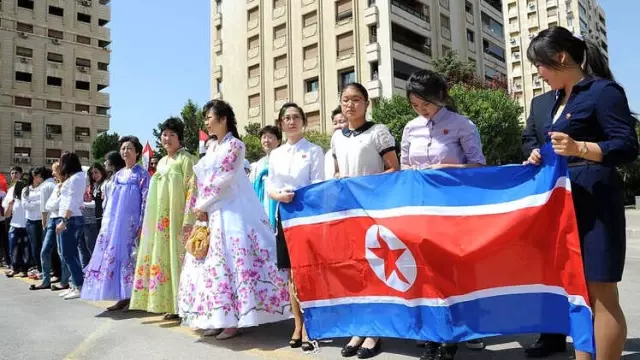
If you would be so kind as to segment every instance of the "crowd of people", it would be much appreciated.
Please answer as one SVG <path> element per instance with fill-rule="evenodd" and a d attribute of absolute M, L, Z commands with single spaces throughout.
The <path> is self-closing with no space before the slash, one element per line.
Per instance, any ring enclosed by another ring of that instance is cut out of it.
<path fill-rule="evenodd" d="M 244 328 L 294 318 L 294 327 L 288 346 L 311 352 L 317 345 L 307 334 L 298 300 L 287 244 L 279 217 L 279 204 L 292 202 L 296 189 L 327 180 L 415 169 L 473 168 L 486 165 L 479 133 L 472 120 L 458 113 L 442 76 L 426 69 L 410 75 L 405 93 L 418 116 L 406 125 L 399 145 L 386 126 L 367 121 L 368 91 L 358 82 L 343 87 L 338 106 L 331 114 L 334 131 L 329 152 L 305 139 L 306 113 L 295 102 L 282 105 L 276 124 L 266 126 L 259 132 L 265 156 L 253 164 L 248 164 L 231 105 L 218 99 L 204 105 L 204 124 L 212 140 L 200 160 L 183 148 L 183 122 L 171 117 L 161 125 L 161 143 L 168 155 L 154 160 L 148 170 L 139 165 L 143 146 L 134 135 L 119 140 L 119 151 L 106 154 L 105 163 L 83 169 L 76 153 L 66 153 L 49 169 L 40 166 L 29 171 L 25 182 L 21 167 L 11 168 L 12 186 L 6 191 L 2 205 L 8 228 L 3 254 L 8 277 L 28 277 L 41 282 L 29 290 L 52 289 L 65 299 L 114 300 L 108 311 L 135 310 L 164 314 L 165 319 L 181 319 L 183 324 L 221 340 L 233 338 Z M 568 158 L 587 285 L 594 316 L 597 359 L 620 359 L 626 336 L 626 325 L 616 292 L 623 273 L 625 248 L 624 207 L 616 166 L 634 160 L 638 154 L 638 141 L 624 91 L 615 81 L 598 47 L 559 26 L 540 32 L 530 43 L 527 56 L 554 91 L 535 100 L 523 139 L 527 167 L 541 164 L 540 146 L 549 141 L 557 154 Z M 354 335 L 341 350 L 344 357 L 371 358 L 382 351 L 380 338 Z M 561 334 L 544 334 L 526 352 L 531 357 L 543 357 L 566 349 L 566 336 Z M 454 359 L 458 345 L 426 342 L 421 359 Z M 200 232 L 206 233 L 204 254 L 187 250 L 186 245 Z M 483 349 L 482 338 L 466 343 L 471 349 Z M 592 355 L 578 352 L 577 359 L 589 359 Z"/>

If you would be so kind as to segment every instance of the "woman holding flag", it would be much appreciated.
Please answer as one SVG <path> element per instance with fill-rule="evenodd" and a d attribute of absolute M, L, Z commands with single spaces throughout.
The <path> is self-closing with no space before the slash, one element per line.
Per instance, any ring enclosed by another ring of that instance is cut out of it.
<path fill-rule="evenodd" d="M 486 161 L 482 149 L 481 139 L 477 128 L 471 120 L 455 112 L 455 106 L 448 92 L 448 87 L 445 79 L 438 73 L 428 70 L 422 70 L 411 75 L 406 85 L 406 94 L 413 109 L 419 116 L 407 123 L 403 131 L 401 143 L 401 162 L 403 169 L 419 169 L 470 168 L 486 165 Z M 426 341 L 424 353 L 420 356 L 420 360 L 447 359 L 453 359 L 457 350 L 457 344 L 442 344 Z M 479 350 L 484 348 L 484 342 L 480 339 L 468 341 L 467 345 L 470 349 Z"/>
<path fill-rule="evenodd" d="M 369 103 L 369 97 L 366 88 L 358 83 L 351 83 L 344 87 L 340 95 L 340 100 L 342 112 L 347 119 L 348 125 L 340 131 L 334 132 L 331 141 L 331 150 L 336 160 L 335 178 L 339 178 L 370 175 L 398 171 L 400 167 L 396 153 L 395 140 L 386 126 L 381 124 L 376 124 L 366 120 L 366 113 Z M 381 343 L 379 339 L 374 337 L 368 337 L 354 336 L 341 352 L 343 357 L 351 357 L 356 356 L 361 359 L 366 359 L 377 355 L 381 350 Z"/>
<path fill-rule="evenodd" d="M 276 125 L 285 133 L 287 139 L 286 143 L 272 151 L 268 161 L 268 174 L 266 187 L 268 195 L 274 202 L 283 203 L 288 203 L 292 201 L 295 195 L 294 191 L 310 184 L 324 181 L 324 154 L 322 148 L 308 141 L 304 136 L 304 130 L 307 124 L 307 119 L 303 110 L 296 103 L 286 103 L 281 107 Z M 293 348 L 301 347 L 306 351 L 314 350 L 305 331 L 299 303 L 295 295 L 296 291 L 293 279 L 296 274 L 290 273 L 289 288 L 291 306 L 295 321 L 295 328 L 289 344 Z M 278 269 L 290 269 L 291 265 L 281 223 L 278 218 L 277 227 L 277 239 Z"/>
<path fill-rule="evenodd" d="M 556 154 L 567 157 L 571 187 L 591 308 L 593 313 L 595 336 L 596 360 L 612 360 L 621 358 L 627 334 L 626 320 L 619 303 L 617 283 L 621 281 L 625 262 L 626 240 L 624 199 L 621 182 L 615 167 L 637 160 L 639 146 L 635 129 L 637 122 L 630 110 L 624 90 L 616 83 L 599 46 L 562 27 L 553 27 L 542 31 L 532 40 L 527 51 L 527 58 L 536 66 L 541 77 L 557 94 L 557 98 L 544 129 Z M 538 165 L 544 160 L 539 149 L 533 149 L 526 163 Z M 577 351 L 576 356 L 578 360 L 591 359 L 591 354 Z"/>
<path fill-rule="evenodd" d="M 167 320 L 178 318 L 177 298 L 180 275 L 185 250 L 184 239 L 189 235 L 194 219 L 184 213 L 188 188 L 193 172 L 194 156 L 182 147 L 184 132 L 184 123 L 179 118 L 170 118 L 161 125 L 161 143 L 168 154 L 159 161 L 157 170 L 151 179 L 138 253 L 130 309 L 147 311 L 153 313 L 164 313 Z"/>

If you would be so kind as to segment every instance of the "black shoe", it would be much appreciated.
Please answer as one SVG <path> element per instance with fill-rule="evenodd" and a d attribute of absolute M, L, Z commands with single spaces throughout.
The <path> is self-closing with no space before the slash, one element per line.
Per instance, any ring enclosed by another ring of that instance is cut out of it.
<path fill-rule="evenodd" d="M 301 338 L 297 339 L 293 339 L 293 337 L 289 342 L 290 349 L 291 348 L 300 348 L 302 345 L 302 340 Z"/>
<path fill-rule="evenodd" d="M 301 350 L 303 350 L 305 352 L 310 352 L 315 350 L 315 347 L 313 343 L 309 341 L 305 341 L 301 343 Z"/>
<path fill-rule="evenodd" d="M 566 336 L 562 335 L 549 334 L 545 334 L 540 336 L 536 342 L 536 343 L 532 345 L 525 349 L 525 353 L 527 357 L 534 358 L 543 358 L 548 357 L 556 353 L 562 353 L 566 351 Z"/>
<path fill-rule="evenodd" d="M 424 345 L 423 345 L 425 349 L 421 355 L 419 360 L 434 360 L 437 353 L 438 348 L 441 347 L 439 343 L 427 341 Z"/>
<path fill-rule="evenodd" d="M 341 353 L 342 357 L 352 357 L 357 355 L 360 348 L 360 345 L 354 346 L 347 345 L 342 348 Z"/>
<path fill-rule="evenodd" d="M 360 347 L 358 351 L 357 350 L 357 355 L 358 359 L 368 359 L 373 357 L 379 354 L 381 350 L 381 339 L 378 339 L 375 344 L 373 348 L 368 348 Z"/>
<path fill-rule="evenodd" d="M 457 351 L 458 347 L 456 344 L 443 344 L 439 346 L 433 359 L 436 360 L 453 360 Z"/>

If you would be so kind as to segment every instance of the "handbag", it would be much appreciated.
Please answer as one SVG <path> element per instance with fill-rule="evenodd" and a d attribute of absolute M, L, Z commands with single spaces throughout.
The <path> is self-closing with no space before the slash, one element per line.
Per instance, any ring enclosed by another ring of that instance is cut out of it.
<path fill-rule="evenodd" d="M 202 221 L 197 221 L 194 226 L 185 245 L 186 251 L 196 258 L 198 260 L 204 259 L 207 255 L 209 247 L 210 239 L 210 231 L 207 223 Z"/>

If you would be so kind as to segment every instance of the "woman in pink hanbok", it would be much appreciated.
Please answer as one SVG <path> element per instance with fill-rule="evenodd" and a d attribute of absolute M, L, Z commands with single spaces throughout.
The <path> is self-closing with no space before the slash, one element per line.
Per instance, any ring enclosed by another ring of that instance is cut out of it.
<path fill-rule="evenodd" d="M 225 101 L 214 100 L 204 105 L 205 124 L 209 133 L 216 136 L 217 141 L 213 142 L 206 154 L 194 167 L 197 188 L 187 200 L 186 212 L 193 212 L 200 221 L 207 221 L 210 231 L 210 243 L 206 257 L 200 261 L 190 254 L 186 254 L 180 281 L 178 300 L 179 315 L 183 318 L 183 324 L 192 328 L 205 330 L 204 335 L 215 336 L 221 340 L 232 338 L 238 334 L 239 328 L 256 326 L 261 324 L 275 322 L 290 318 L 289 297 L 286 272 L 278 270 L 276 264 L 276 246 L 274 232 L 246 174 L 244 168 L 245 145 L 239 139 L 234 112 Z"/>

